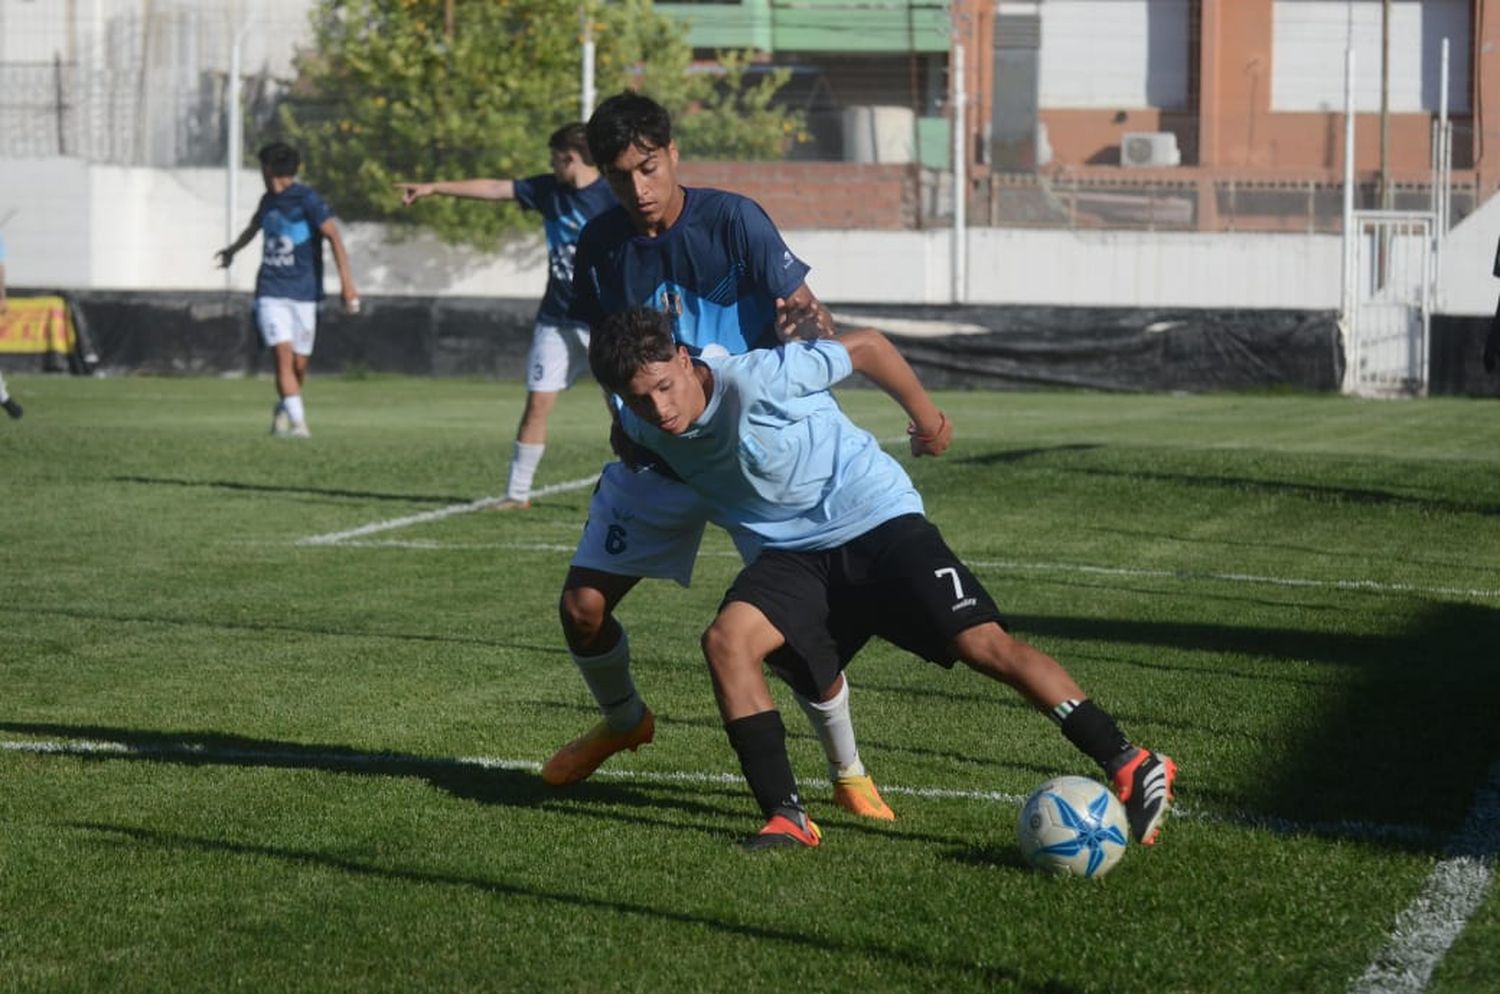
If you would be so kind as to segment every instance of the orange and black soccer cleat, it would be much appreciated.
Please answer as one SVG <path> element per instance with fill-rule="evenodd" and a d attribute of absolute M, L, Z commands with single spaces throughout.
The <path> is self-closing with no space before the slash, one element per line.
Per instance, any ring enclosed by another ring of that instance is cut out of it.
<path fill-rule="evenodd" d="M 1142 748 L 1128 761 L 1112 774 L 1111 778 L 1116 792 L 1125 807 L 1132 836 L 1143 845 L 1153 845 L 1157 840 L 1161 825 L 1167 814 L 1173 797 L 1172 789 L 1177 770 L 1175 762 L 1169 757 Z"/>
<path fill-rule="evenodd" d="M 791 847 L 817 847 L 821 839 L 821 831 L 803 810 L 783 806 L 776 810 L 758 833 L 747 838 L 740 845 L 749 852 Z"/>

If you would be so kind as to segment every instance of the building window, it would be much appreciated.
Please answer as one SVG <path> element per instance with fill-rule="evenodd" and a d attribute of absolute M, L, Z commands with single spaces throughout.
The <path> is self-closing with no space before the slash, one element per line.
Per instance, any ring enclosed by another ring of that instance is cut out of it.
<path fill-rule="evenodd" d="M 1040 5 L 1041 25 L 1039 101 L 1042 108 L 1140 108 L 1183 109 L 1190 107 L 1189 91 L 1192 7 L 1190 0 L 1048 0 Z"/>
<path fill-rule="evenodd" d="M 1356 54 L 1356 108 L 1362 112 L 1379 112 L 1381 101 L 1382 11 L 1381 0 L 1274 0 L 1271 104 L 1274 111 L 1342 111 L 1345 101 L 1345 50 L 1352 45 Z M 1390 24 L 1389 108 L 1393 112 L 1436 112 L 1440 107 L 1442 39 L 1449 39 L 1449 109 L 1457 114 L 1469 112 L 1471 27 L 1470 0 L 1392 0 Z"/>

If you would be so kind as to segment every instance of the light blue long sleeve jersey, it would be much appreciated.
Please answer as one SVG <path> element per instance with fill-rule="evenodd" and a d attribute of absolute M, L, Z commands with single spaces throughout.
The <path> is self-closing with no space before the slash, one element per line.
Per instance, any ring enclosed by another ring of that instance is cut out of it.
<path fill-rule="evenodd" d="M 854 424 L 841 410 L 829 387 L 854 372 L 848 350 L 835 340 L 792 343 L 733 356 L 705 356 L 695 360 L 713 371 L 713 392 L 702 415 L 681 436 L 664 432 L 624 409 L 620 420 L 628 435 L 657 454 L 690 486 L 713 504 L 716 523 L 752 533 L 763 548 L 804 551 L 840 546 L 895 516 L 924 512 L 922 500 L 906 472 L 868 432 Z"/>

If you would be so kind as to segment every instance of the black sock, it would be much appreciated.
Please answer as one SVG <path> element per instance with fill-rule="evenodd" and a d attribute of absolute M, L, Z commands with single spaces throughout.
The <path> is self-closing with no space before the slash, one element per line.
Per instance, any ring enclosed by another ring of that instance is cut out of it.
<path fill-rule="evenodd" d="M 1053 709 L 1053 717 L 1059 721 L 1062 732 L 1068 740 L 1109 773 L 1136 750 L 1122 733 L 1111 716 L 1088 698 L 1081 701 L 1066 701 Z"/>
<path fill-rule="evenodd" d="M 730 743 L 739 757 L 741 768 L 764 815 L 768 818 L 780 807 L 788 807 L 801 811 L 802 806 L 785 747 L 785 729 L 779 712 L 773 709 L 728 722 L 726 728 Z"/>

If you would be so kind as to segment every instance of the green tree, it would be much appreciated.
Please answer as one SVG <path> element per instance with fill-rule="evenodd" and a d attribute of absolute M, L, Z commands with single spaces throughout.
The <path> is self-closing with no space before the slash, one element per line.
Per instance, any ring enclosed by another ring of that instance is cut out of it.
<path fill-rule="evenodd" d="M 517 209 L 452 198 L 430 198 L 403 210 L 393 184 L 403 180 L 526 175 L 547 170 L 546 137 L 560 124 L 578 118 L 583 17 L 588 17 L 596 43 L 596 88 L 604 97 L 628 86 L 650 94 L 673 113 L 677 140 L 685 155 L 721 158 L 774 158 L 782 156 L 803 126 L 798 112 L 770 105 L 775 92 L 787 81 L 785 72 L 770 72 L 749 82 L 750 53 L 721 53 L 721 73 L 695 71 L 683 26 L 655 13 L 650 0 L 587 0 L 582 8 L 576 0 L 453 0 L 450 34 L 445 0 L 322 0 L 313 13 L 316 46 L 297 60 L 298 76 L 279 113 L 278 132 L 303 152 L 309 176 L 347 218 L 426 226 L 448 242 L 488 246 L 506 231 L 530 226 Z"/>

